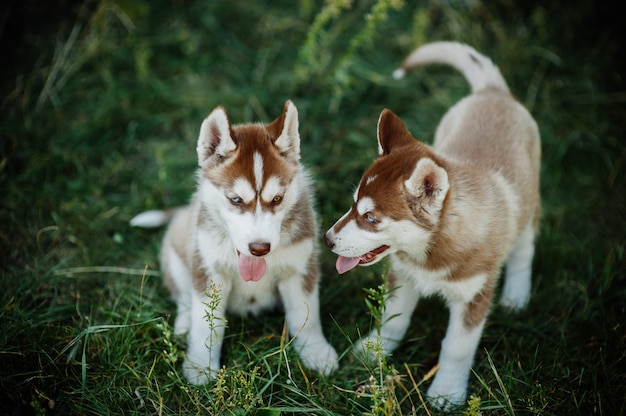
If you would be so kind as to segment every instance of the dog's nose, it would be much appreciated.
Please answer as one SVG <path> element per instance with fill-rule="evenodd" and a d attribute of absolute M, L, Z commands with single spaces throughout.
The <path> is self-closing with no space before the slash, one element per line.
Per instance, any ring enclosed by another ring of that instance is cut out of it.
<path fill-rule="evenodd" d="M 257 256 L 261 256 L 265 255 L 269 253 L 271 248 L 270 243 L 264 242 L 254 242 L 249 244 L 249 250 L 252 255 Z"/>
<path fill-rule="evenodd" d="M 326 234 L 323 236 L 323 240 L 325 244 L 328 248 L 333 249 L 335 245 L 328 237 Z"/>

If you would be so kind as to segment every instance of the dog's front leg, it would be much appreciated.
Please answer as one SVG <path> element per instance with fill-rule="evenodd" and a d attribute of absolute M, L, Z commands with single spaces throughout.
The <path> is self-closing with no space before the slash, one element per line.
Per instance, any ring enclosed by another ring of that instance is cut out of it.
<path fill-rule="evenodd" d="M 326 375 L 331 373 L 338 368 L 338 355 L 334 348 L 328 343 L 323 334 L 319 311 L 318 286 L 314 285 L 313 289 L 309 291 L 301 277 L 293 277 L 282 280 L 278 286 L 279 291 L 284 308 L 288 330 L 290 335 L 295 337 L 293 341 L 294 346 L 305 366 Z"/>
<path fill-rule="evenodd" d="M 486 314 L 473 325 L 466 325 L 465 315 L 468 311 L 468 303 L 458 301 L 449 303 L 450 314 L 449 323 L 446 333 L 441 345 L 439 360 L 439 369 L 427 393 L 432 404 L 441 409 L 446 409 L 464 402 L 466 397 L 469 377 L 475 353 L 480 340 L 486 318 Z"/>
<path fill-rule="evenodd" d="M 225 312 L 227 299 L 231 290 L 232 286 L 227 280 L 222 279 L 209 289 L 218 292 L 210 293 L 199 293 L 194 288 L 191 298 L 191 323 L 188 338 L 188 346 L 185 360 L 183 364 L 183 374 L 190 384 L 204 384 L 215 377 L 220 368 L 220 354 L 226 326 Z"/>
<path fill-rule="evenodd" d="M 375 344 L 380 336 L 380 342 L 384 354 L 390 354 L 398 345 L 404 336 L 410 324 L 412 314 L 418 302 L 420 295 L 415 289 L 413 283 L 407 279 L 403 278 L 400 273 L 393 273 L 389 271 L 387 289 L 390 293 L 386 296 L 380 331 L 380 335 L 377 330 L 373 330 L 354 345 L 353 350 L 357 356 L 365 356 L 369 361 L 373 361 L 377 358 L 374 350 Z"/>

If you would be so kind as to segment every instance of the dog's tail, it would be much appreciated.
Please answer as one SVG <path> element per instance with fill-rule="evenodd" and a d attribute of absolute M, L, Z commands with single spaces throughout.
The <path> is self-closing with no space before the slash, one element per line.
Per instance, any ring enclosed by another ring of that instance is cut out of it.
<path fill-rule="evenodd" d="M 508 92 L 509 89 L 497 66 L 487 57 L 479 53 L 473 48 L 467 45 L 456 42 L 439 41 L 425 44 L 413 51 L 393 74 L 394 78 L 401 78 L 412 69 L 430 64 L 447 64 L 455 68 L 461 72 L 470 84 L 473 94 L 489 87 Z"/>
<path fill-rule="evenodd" d="M 174 209 L 160 210 L 151 210 L 143 212 L 137 215 L 130 220 L 130 225 L 134 227 L 147 228 L 155 228 L 163 226 L 170 222 L 172 218 L 178 210 L 178 208 L 172 208 Z"/>

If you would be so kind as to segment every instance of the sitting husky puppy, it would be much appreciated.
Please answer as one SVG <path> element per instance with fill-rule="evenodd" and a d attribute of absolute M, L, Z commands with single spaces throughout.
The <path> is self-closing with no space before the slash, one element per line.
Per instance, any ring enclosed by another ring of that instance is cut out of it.
<path fill-rule="evenodd" d="M 358 265 L 371 265 L 388 255 L 392 260 L 388 280 L 390 294 L 387 301 L 380 334 L 384 351 L 388 353 L 396 348 L 409 326 L 411 315 L 420 297 L 435 294 L 442 296 L 450 310 L 449 326 L 441 345 L 438 371 L 427 393 L 433 402 L 441 408 L 465 401 L 470 370 L 502 267 L 506 262 L 506 274 L 501 303 L 515 309 L 525 307 L 530 295 L 531 271 L 540 202 L 539 190 L 540 142 L 537 125 L 526 109 L 512 97 L 505 81 L 493 63 L 470 47 L 454 42 L 435 42 L 421 47 L 414 51 L 394 75 L 400 76 L 412 68 L 432 63 L 449 64 L 461 71 L 470 83 L 473 92 L 449 110 L 437 128 L 433 148 L 415 140 L 402 121 L 389 110 L 383 110 L 378 122 L 378 157 L 365 173 L 355 193 L 353 206 L 325 235 L 325 244 L 339 256 L 336 266 L 340 274 Z M 378 334 L 374 331 L 355 346 L 357 350 L 366 351 L 366 341 L 377 339 Z"/>
<path fill-rule="evenodd" d="M 223 107 L 215 108 L 202 124 L 197 145 L 198 163 L 197 188 L 189 206 L 175 210 L 163 242 L 160 259 L 164 279 L 177 304 L 176 334 L 188 333 L 188 348 L 183 367 L 184 376 L 191 384 L 202 384 L 215 376 L 220 367 L 220 352 L 225 330 L 224 317 L 227 310 L 241 314 L 256 314 L 282 303 L 289 333 L 295 337 L 293 344 L 305 366 L 327 374 L 337 368 L 338 355 L 324 337 L 319 316 L 316 221 L 313 209 L 310 181 L 300 162 L 300 143 L 297 109 L 291 101 L 287 101 L 281 116 L 268 125 L 250 124 L 232 126 Z M 133 226 L 152 227 L 162 225 L 171 219 L 168 211 L 147 211 L 130 220 Z M 217 298 L 220 304 L 209 312 L 205 309 Z M 205 320 L 207 312 L 213 319 L 214 329 Z"/>

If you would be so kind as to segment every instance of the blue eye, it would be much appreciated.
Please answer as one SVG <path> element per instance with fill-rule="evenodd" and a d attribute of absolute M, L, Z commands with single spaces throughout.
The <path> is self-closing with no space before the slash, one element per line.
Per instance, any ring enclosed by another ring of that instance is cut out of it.
<path fill-rule="evenodd" d="M 235 197 L 230 198 L 230 202 L 234 205 L 239 205 L 243 203 L 243 199 L 237 196 Z"/>
<path fill-rule="evenodd" d="M 376 224 L 377 222 L 376 218 L 375 218 L 368 214 L 365 214 L 365 219 L 368 223 L 372 224 Z"/>

